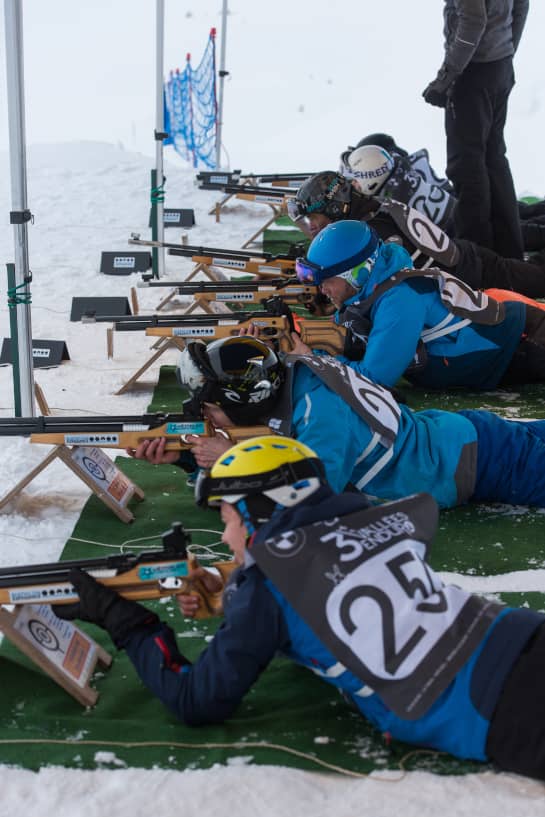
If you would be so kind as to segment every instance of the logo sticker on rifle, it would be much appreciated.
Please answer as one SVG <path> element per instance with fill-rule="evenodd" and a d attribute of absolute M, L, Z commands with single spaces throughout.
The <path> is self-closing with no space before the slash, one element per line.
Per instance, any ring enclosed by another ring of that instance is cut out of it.
<path fill-rule="evenodd" d="M 216 295 L 216 301 L 244 301 L 253 302 L 253 293 L 239 292 L 231 292 L 225 293 L 217 292 Z"/>
<path fill-rule="evenodd" d="M 177 563 L 169 563 L 157 564 L 139 567 L 138 572 L 138 578 L 143 581 L 159 580 L 171 577 L 182 577 L 188 575 L 188 567 L 186 562 L 179 562 Z"/>
<path fill-rule="evenodd" d="M 206 425 L 204 421 L 189 421 L 187 422 L 168 422 L 166 425 L 166 434 L 169 435 L 204 434 L 206 432 Z"/>
<path fill-rule="evenodd" d="M 64 440 L 66 445 L 90 445 L 99 446 L 104 445 L 115 446 L 119 446 L 119 435 L 115 433 L 106 433 L 96 434 L 64 434 Z"/>
<path fill-rule="evenodd" d="M 199 336 L 212 336 L 215 334 L 215 330 L 213 326 L 208 327 L 192 326 L 185 327 L 172 327 L 172 336 L 188 337 Z"/>
<path fill-rule="evenodd" d="M 222 258 L 216 258 L 212 257 L 212 265 L 216 265 L 226 267 L 239 269 L 244 270 L 247 262 L 244 260 L 238 260 Z"/>

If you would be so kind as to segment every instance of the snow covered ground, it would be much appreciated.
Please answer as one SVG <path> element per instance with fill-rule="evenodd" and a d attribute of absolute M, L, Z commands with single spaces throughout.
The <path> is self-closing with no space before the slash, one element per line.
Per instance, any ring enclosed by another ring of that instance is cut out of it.
<path fill-rule="evenodd" d="M 116 397 L 114 393 L 151 353 L 142 333 L 116 334 L 113 360 L 106 356 L 106 324 L 85 325 L 68 321 L 74 296 L 126 296 L 141 276 L 107 276 L 98 272 L 101 251 L 127 250 L 129 233 L 137 231 L 148 238 L 150 158 L 103 143 L 83 142 L 35 147 L 29 150 L 29 205 L 36 221 L 29 229 L 33 338 L 65 340 L 71 360 L 52 370 L 35 370 L 35 378 L 55 414 L 139 414 L 146 408 L 153 386 Z M 460 777 L 442 777 L 424 773 L 381 773 L 362 779 L 308 773 L 277 767 L 240 766 L 240 762 L 206 771 L 173 771 L 112 768 L 116 757 L 104 756 L 104 768 L 90 772 L 45 767 L 39 774 L 0 766 L 2 786 L 0 817 L 13 817 L 30 808 L 43 817 L 67 817 L 75 812 L 94 817 L 114 809 L 117 815 L 170 814 L 173 809 L 188 815 L 236 813 L 238 817 L 287 814 L 346 817 L 357 814 L 388 815 L 402 806 L 405 817 L 423 817 L 441 812 L 446 817 L 478 813 L 482 817 L 496 817 L 501 812 L 512 817 L 545 816 L 545 792 L 541 784 L 511 775 L 486 773 Z M 87 497 L 87 489 L 61 462 L 48 467 L 9 508 L 0 513 L 0 565 L 57 559 Z M 187 235 L 191 244 L 237 248 L 269 218 L 268 206 L 239 202 L 224 210 L 219 223 L 207 214 L 219 195 L 195 189 L 193 171 L 166 163 L 167 206 L 194 208 L 197 224 Z M 3 438 L 0 477 L 2 495 L 44 458 L 47 450 L 22 438 Z M 532 575 L 512 574 L 483 581 L 486 591 L 544 587 L 544 571 L 532 571 Z M 12 369 L 0 366 L 0 415 L 13 415 Z M 167 278 L 180 281 L 193 268 L 191 261 L 166 256 Z M 141 313 L 153 311 L 159 300 L 157 290 L 137 289 Z M 9 337 L 5 277 L 1 274 L 0 337 Z M 0 260 L 13 259 L 13 237 L 10 228 L 0 231 Z M 10 194 L 5 184 L 0 190 L 0 213 L 11 210 Z M 167 240 L 180 240 L 180 230 L 166 230 Z M 7 156 L 0 153 L 0 168 L 7 168 Z"/>

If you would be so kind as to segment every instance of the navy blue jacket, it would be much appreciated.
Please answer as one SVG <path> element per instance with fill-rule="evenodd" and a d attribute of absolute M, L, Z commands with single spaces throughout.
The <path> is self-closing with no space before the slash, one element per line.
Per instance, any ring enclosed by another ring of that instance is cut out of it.
<path fill-rule="evenodd" d="M 378 729 L 406 742 L 448 751 L 458 756 L 484 760 L 488 726 L 505 678 L 531 634 L 545 619 L 543 615 L 524 609 L 517 610 L 505 609 L 490 627 L 480 645 L 452 682 L 422 718 L 411 721 L 402 720 L 387 709 L 377 693 L 362 697 L 357 695 L 363 683 L 347 670 L 340 674 L 327 671 L 339 663 L 274 586 L 269 582 L 250 557 L 249 564 L 235 572 L 225 594 L 225 618 L 213 640 L 192 666 L 178 651 L 173 632 L 164 624 L 133 632 L 124 646 L 141 679 L 175 716 L 190 726 L 221 722 L 234 712 L 244 696 L 278 651 L 318 674 L 350 698 L 354 704 Z M 259 539 L 339 514 L 346 514 L 366 506 L 366 500 L 358 494 L 335 495 L 327 488 L 323 488 L 303 504 L 281 514 L 258 532 Z"/>

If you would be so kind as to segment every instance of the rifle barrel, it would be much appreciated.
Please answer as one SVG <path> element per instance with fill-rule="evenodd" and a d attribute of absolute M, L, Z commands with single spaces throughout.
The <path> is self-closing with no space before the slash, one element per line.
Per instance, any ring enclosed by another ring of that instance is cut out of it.
<path fill-rule="evenodd" d="M 144 431 L 153 429 L 169 423 L 198 422 L 197 418 L 187 416 L 183 414 L 170 414 L 158 413 L 130 416 L 88 416 L 80 417 L 58 416 L 46 416 L 19 418 L 0 418 L 0 436 L 28 436 L 32 434 L 58 433 L 101 433 L 127 431 Z"/>
<path fill-rule="evenodd" d="M 281 315 L 271 311 L 245 312 L 241 311 L 222 315 L 202 315 L 170 316 L 166 315 L 138 316 L 139 320 L 133 320 L 127 316 L 107 319 L 114 321 L 114 330 L 119 331 L 141 331 L 148 328 L 161 327 L 198 327 L 202 328 L 220 326 L 238 325 L 246 322 L 281 317 Z"/>
<path fill-rule="evenodd" d="M 245 280 L 238 283 L 236 281 L 202 282 L 170 281 L 142 281 L 137 283 L 137 288 L 158 287 L 165 287 L 176 288 L 180 290 L 180 294 L 198 294 L 204 292 L 257 291 L 263 288 L 282 288 L 293 285 L 289 282 L 293 281 L 295 286 L 295 279 L 277 278 L 269 278 L 264 282 L 250 282 Z"/>

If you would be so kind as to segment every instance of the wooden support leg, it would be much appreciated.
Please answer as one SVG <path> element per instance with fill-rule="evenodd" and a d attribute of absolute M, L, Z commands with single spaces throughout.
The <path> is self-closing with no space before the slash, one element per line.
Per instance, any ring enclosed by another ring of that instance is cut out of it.
<path fill-rule="evenodd" d="M 134 514 L 128 509 L 128 504 L 133 497 L 141 501 L 146 497 L 141 488 L 130 480 L 101 449 L 90 447 L 68 447 L 62 444 L 54 447 L 41 463 L 30 472 L 9 492 L 0 501 L 0 510 L 10 502 L 40 473 L 52 462 L 58 458 L 75 473 L 117 517 L 126 523 L 134 521 Z"/>
<path fill-rule="evenodd" d="M 256 243 L 256 240 L 258 236 L 263 234 L 266 229 L 277 219 L 280 214 L 280 211 L 272 205 L 270 205 L 274 211 L 274 215 L 249 239 L 242 245 L 242 249 L 246 249 L 252 244 Z"/>
<path fill-rule="evenodd" d="M 109 327 L 106 331 L 107 349 L 107 355 L 108 359 L 112 359 L 114 354 L 114 346 L 113 331 L 114 333 L 113 327 Z"/>
<path fill-rule="evenodd" d="M 40 386 L 35 381 L 34 387 L 34 391 L 36 400 L 41 413 L 44 416 L 50 416 L 51 412 L 44 394 Z"/>
<path fill-rule="evenodd" d="M 139 306 L 137 292 L 135 287 L 131 287 L 130 290 L 131 305 L 132 307 L 133 315 L 139 315 Z"/>
<path fill-rule="evenodd" d="M 91 687 L 89 682 L 97 664 L 105 669 L 112 664 L 112 656 L 71 622 L 58 619 L 54 614 L 49 605 L 25 605 L 12 612 L 4 607 L 0 607 L 0 630 L 20 651 L 80 703 L 85 706 L 94 706 L 100 694 Z"/>
<path fill-rule="evenodd" d="M 144 365 L 133 374 L 129 379 L 115 394 L 118 395 L 124 393 L 134 386 L 144 372 L 149 369 L 162 354 L 170 348 L 174 347 L 180 350 L 184 348 L 184 346 L 180 344 L 178 338 L 168 338 L 166 343 L 165 343 L 148 359 Z"/>
<path fill-rule="evenodd" d="M 0 499 L 0 509 L 7 505 L 16 496 L 42 471 L 54 460 L 58 457 L 57 447 L 50 452 L 40 464 L 31 471 L 10 491 L 6 495 Z"/>

